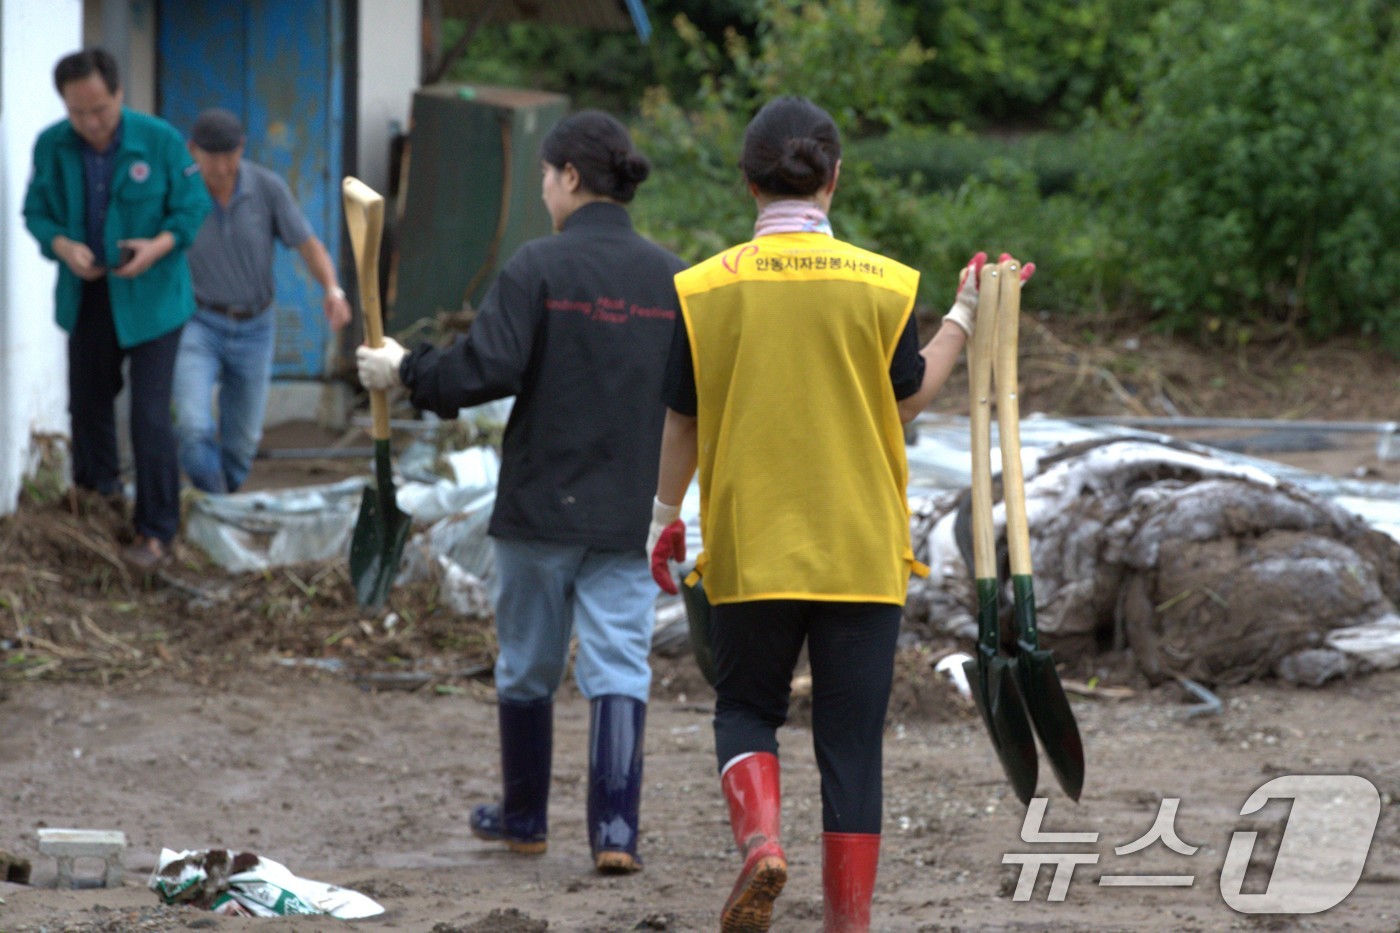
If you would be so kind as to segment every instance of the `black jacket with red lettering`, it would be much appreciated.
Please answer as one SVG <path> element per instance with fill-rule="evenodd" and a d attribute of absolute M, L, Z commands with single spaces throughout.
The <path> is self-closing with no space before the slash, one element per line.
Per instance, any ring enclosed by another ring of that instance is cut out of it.
<path fill-rule="evenodd" d="M 500 479 L 489 531 L 494 536 L 577 544 L 609 550 L 644 549 L 656 485 L 664 410 L 660 388 L 679 311 L 673 276 L 686 265 L 677 257 L 635 233 L 625 207 L 593 201 L 569 216 L 559 234 L 528 242 L 512 256 L 485 297 L 467 335 L 440 349 L 423 343 L 406 356 L 399 371 L 414 406 L 453 419 L 461 409 L 514 394 L 515 401 L 504 436 Z"/>

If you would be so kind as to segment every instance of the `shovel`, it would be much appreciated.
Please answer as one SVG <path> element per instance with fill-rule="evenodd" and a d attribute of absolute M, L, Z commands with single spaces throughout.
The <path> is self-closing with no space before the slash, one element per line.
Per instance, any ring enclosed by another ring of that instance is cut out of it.
<path fill-rule="evenodd" d="M 1052 652 L 1039 648 L 1020 441 L 1017 360 L 1021 283 L 1019 263 L 1006 259 L 999 265 L 1000 299 L 995 329 L 997 408 L 1002 464 L 1003 496 L 1015 618 L 1018 634 L 1014 670 L 1020 693 L 1059 784 L 1068 796 L 1077 801 L 1082 791 L 1084 775 L 1083 747 L 1077 724 L 1056 670 Z M 980 317 L 976 336 L 981 337 Z"/>
<path fill-rule="evenodd" d="M 1017 797 L 1027 805 L 1034 795 L 1038 776 L 1038 760 L 1034 737 L 1018 687 L 1014 658 L 1002 653 L 998 614 L 1000 589 L 996 561 L 990 450 L 990 421 L 992 353 L 1000 311 L 999 267 L 989 264 L 982 269 L 979 287 L 980 297 L 972 345 L 969 350 L 972 498 L 972 527 L 974 572 L 978 603 L 978 642 L 975 660 L 964 662 L 965 672 L 994 749 Z"/>
<path fill-rule="evenodd" d="M 410 517 L 398 508 L 391 464 L 389 410 L 385 391 L 370 391 L 376 485 L 364 491 L 350 549 L 350 573 L 359 606 L 373 608 L 383 605 L 393 581 L 411 525 Z M 355 258 L 367 343 L 372 348 L 383 347 L 383 329 L 379 303 L 378 262 L 384 219 L 384 198 L 355 177 L 345 177 L 342 184 L 343 206 Z"/>
<path fill-rule="evenodd" d="M 693 586 L 687 580 L 694 563 L 677 568 L 678 583 L 687 617 L 690 644 L 696 663 L 705 679 L 712 688 L 715 684 L 716 676 L 710 638 L 711 628 L 711 607 L 704 589 L 703 580 L 697 578 Z"/>

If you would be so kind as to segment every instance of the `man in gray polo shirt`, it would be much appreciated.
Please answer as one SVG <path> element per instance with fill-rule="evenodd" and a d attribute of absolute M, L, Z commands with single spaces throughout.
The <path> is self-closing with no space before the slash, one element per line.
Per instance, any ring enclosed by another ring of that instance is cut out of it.
<path fill-rule="evenodd" d="M 283 180 L 267 168 L 242 158 L 245 140 L 241 121 L 227 109 L 202 111 L 193 127 L 188 144 L 214 203 L 188 253 L 198 308 L 181 335 L 174 382 L 180 465 L 196 487 L 207 492 L 234 492 L 244 483 L 261 438 L 274 349 L 274 315 L 268 313 L 274 297 L 273 262 L 276 240 L 297 251 L 324 291 L 323 311 L 333 331 L 348 323 L 351 313 L 329 254 L 308 223 Z M 216 422 L 213 401 L 215 384 L 219 386 L 218 418 Z"/>

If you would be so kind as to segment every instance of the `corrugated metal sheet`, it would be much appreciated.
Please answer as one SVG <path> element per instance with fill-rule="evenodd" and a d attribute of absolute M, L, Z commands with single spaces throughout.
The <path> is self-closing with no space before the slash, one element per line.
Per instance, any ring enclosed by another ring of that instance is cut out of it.
<path fill-rule="evenodd" d="M 496 24 L 519 21 L 528 21 L 583 29 L 629 31 L 634 30 L 634 23 L 623 0 L 442 0 L 443 15 L 475 22 L 486 16 L 485 23 Z"/>

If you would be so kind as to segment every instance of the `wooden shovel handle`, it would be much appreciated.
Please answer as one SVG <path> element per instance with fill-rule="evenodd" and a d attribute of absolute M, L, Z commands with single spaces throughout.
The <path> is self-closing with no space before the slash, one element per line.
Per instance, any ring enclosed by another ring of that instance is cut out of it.
<path fill-rule="evenodd" d="M 1030 576 L 1032 572 L 1019 429 L 1018 369 L 1017 365 L 1021 290 L 1020 265 L 1014 259 L 1000 262 L 1000 302 L 996 330 L 995 373 L 998 421 L 1002 466 L 1003 499 L 1005 507 L 1008 550 L 1012 577 Z"/>
<path fill-rule="evenodd" d="M 379 295 L 378 264 L 384 221 L 384 197 L 353 176 L 346 176 L 342 183 L 343 208 L 351 240 L 358 276 L 358 291 L 362 307 L 367 345 L 375 349 L 383 346 L 383 329 Z M 372 438 L 386 441 L 390 436 L 387 397 L 384 391 L 371 391 Z"/>
<path fill-rule="evenodd" d="M 993 351 L 999 314 L 999 271 L 997 266 L 989 264 L 982 268 L 979 281 L 979 298 L 972 342 L 968 350 L 968 361 L 971 403 L 970 414 L 971 493 L 974 578 L 984 579 L 997 577 L 990 454 L 990 433 Z"/>

